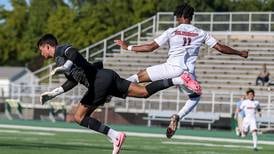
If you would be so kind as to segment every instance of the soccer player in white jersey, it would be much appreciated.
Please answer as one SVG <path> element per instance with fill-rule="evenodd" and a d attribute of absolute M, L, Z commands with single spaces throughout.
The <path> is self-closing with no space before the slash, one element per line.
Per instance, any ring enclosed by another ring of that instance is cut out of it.
<path fill-rule="evenodd" d="M 247 59 L 248 55 L 248 51 L 239 51 L 231 48 L 225 45 L 221 44 L 213 37 L 208 33 L 203 30 L 196 27 L 191 24 L 192 17 L 194 13 L 194 9 L 188 4 L 184 3 L 184 4 L 177 6 L 173 16 L 177 16 L 176 17 L 179 24 L 177 27 L 168 29 L 150 43 L 141 45 L 128 45 L 125 41 L 121 40 L 115 40 L 116 44 L 120 46 L 124 49 L 137 52 L 151 52 L 167 43 L 168 43 L 169 47 L 168 58 L 165 63 L 149 67 L 144 70 L 142 70 L 128 78 L 129 81 L 136 82 L 146 82 L 169 78 L 173 78 L 173 84 L 176 85 L 183 84 L 184 86 L 180 88 L 183 89 L 188 93 L 189 98 L 183 108 L 176 114 L 172 115 L 171 120 L 166 133 L 167 137 L 170 138 L 173 136 L 177 128 L 178 122 L 181 119 L 185 116 L 196 106 L 200 99 L 201 91 L 201 87 L 196 80 L 195 73 L 195 63 L 197 59 L 199 52 L 200 47 L 204 44 L 208 45 L 210 47 L 215 49 L 224 54 L 229 54 L 238 55 Z"/>
<path fill-rule="evenodd" d="M 245 137 L 248 132 L 250 132 L 252 133 L 253 143 L 253 147 L 256 152 L 257 150 L 257 133 L 256 116 L 256 112 L 258 111 L 260 116 L 261 116 L 261 112 L 260 114 L 261 109 L 258 101 L 254 100 L 255 94 L 255 93 L 253 89 L 248 89 L 246 93 L 246 95 L 247 99 L 243 101 L 240 107 L 240 110 L 243 110 L 245 115 L 244 120 L 243 118 L 242 131 L 242 137 Z"/>

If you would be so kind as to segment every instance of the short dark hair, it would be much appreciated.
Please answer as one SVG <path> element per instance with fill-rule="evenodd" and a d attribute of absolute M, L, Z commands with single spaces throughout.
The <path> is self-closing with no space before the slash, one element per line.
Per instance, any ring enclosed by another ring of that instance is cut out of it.
<path fill-rule="evenodd" d="M 255 92 L 252 88 L 248 88 L 250 89 L 247 89 L 246 94 L 252 93 L 255 94 Z"/>
<path fill-rule="evenodd" d="M 176 18 L 181 18 L 183 16 L 184 18 L 188 18 L 188 19 L 192 20 L 192 18 L 194 14 L 194 8 L 186 3 L 185 3 L 181 5 L 179 5 L 177 6 L 175 11 L 174 12 L 174 16 L 178 17 Z"/>
<path fill-rule="evenodd" d="M 58 45 L 58 44 L 57 40 L 55 36 L 51 34 L 46 34 L 44 35 L 39 39 L 37 43 L 37 45 L 38 49 L 40 45 L 41 46 L 45 44 L 49 44 L 49 45 L 54 47 Z"/>

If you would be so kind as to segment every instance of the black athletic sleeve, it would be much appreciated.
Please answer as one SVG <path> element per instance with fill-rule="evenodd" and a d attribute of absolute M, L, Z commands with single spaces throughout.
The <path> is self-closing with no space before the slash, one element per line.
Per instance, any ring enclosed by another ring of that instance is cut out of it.
<path fill-rule="evenodd" d="M 66 53 L 64 53 L 66 57 L 70 60 L 76 65 L 79 67 L 83 68 L 84 70 L 88 69 L 92 69 L 90 68 L 92 67 L 96 68 L 91 64 L 80 54 L 76 48 L 70 47 L 69 49 L 64 52 Z"/>
<path fill-rule="evenodd" d="M 67 77 L 67 81 L 61 86 L 64 90 L 64 92 L 66 92 L 70 90 L 75 87 L 78 83 L 77 81 L 72 78 L 65 76 Z"/>
<path fill-rule="evenodd" d="M 257 110 L 259 112 L 261 112 L 261 107 L 262 106 L 258 105 Z"/>
<path fill-rule="evenodd" d="M 94 62 L 93 65 L 98 69 L 103 69 L 104 68 L 103 63 L 102 61 L 97 61 L 99 62 Z"/>

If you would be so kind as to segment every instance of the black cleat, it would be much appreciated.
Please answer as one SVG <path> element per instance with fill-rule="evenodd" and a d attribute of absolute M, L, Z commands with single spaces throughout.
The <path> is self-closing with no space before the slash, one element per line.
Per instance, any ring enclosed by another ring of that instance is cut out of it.
<path fill-rule="evenodd" d="M 175 114 L 171 116 L 171 118 L 169 126 L 167 128 L 166 132 L 166 136 L 167 138 L 171 138 L 175 133 L 177 129 L 178 123 L 180 118 L 179 117 L 177 114 Z"/>
<path fill-rule="evenodd" d="M 258 149 L 256 148 L 252 149 L 255 151 L 258 151 Z"/>

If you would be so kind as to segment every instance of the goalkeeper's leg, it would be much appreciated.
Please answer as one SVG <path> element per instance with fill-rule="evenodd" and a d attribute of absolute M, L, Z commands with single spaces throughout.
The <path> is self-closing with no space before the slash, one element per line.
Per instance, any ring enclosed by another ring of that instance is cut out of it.
<path fill-rule="evenodd" d="M 114 154 L 119 153 L 120 150 L 125 140 L 125 133 L 117 131 L 102 123 L 96 119 L 90 116 L 93 111 L 97 108 L 97 106 L 93 106 L 91 107 L 84 105 L 80 103 L 76 112 L 74 116 L 76 122 L 80 125 L 87 128 L 97 132 L 105 135 L 109 137 L 111 142 L 113 143 L 113 152 Z"/>

